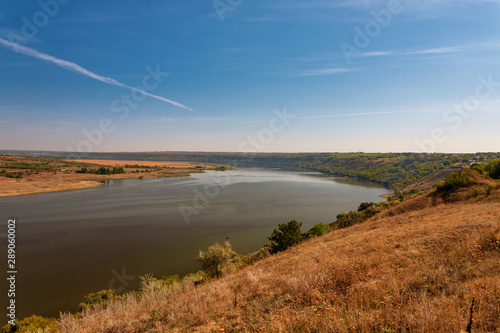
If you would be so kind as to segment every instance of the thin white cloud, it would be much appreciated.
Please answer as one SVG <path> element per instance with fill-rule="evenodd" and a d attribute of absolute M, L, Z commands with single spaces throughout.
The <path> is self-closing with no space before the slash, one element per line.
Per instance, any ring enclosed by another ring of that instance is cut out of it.
<path fill-rule="evenodd" d="M 413 113 L 422 112 L 435 111 L 439 109 L 416 109 L 414 110 L 408 110 L 386 111 L 377 112 L 355 113 L 350 113 L 338 114 L 326 115 L 310 116 L 306 116 L 298 117 L 295 119 L 319 119 L 326 118 L 349 117 L 367 116 L 376 115 L 398 114 L 409 113 Z"/>
<path fill-rule="evenodd" d="M 431 48 L 409 51 L 405 51 L 401 50 L 397 51 L 378 51 L 366 52 L 355 54 L 355 56 L 360 57 L 394 56 L 421 55 L 443 55 L 464 52 L 480 52 L 487 51 L 496 50 L 500 49 L 500 42 L 491 42 L 487 43 L 466 44 L 462 45 Z"/>
<path fill-rule="evenodd" d="M 47 61 L 67 70 L 73 71 L 97 80 L 111 85 L 124 88 L 141 93 L 147 96 L 163 101 L 188 110 L 193 110 L 179 103 L 160 96 L 151 94 L 143 90 L 132 87 L 119 82 L 111 78 L 102 76 L 94 73 L 74 63 L 60 59 L 54 57 L 31 48 L 14 43 L 1 38 L 0 39 L 0 45 L 1 45 L 7 48 L 31 57 Z"/>
<path fill-rule="evenodd" d="M 173 118 L 170 117 L 166 118 L 146 119 L 139 122 L 144 123 L 163 123 L 184 122 L 217 122 L 228 121 L 232 119 L 228 117 L 197 117 L 177 118 Z"/>
<path fill-rule="evenodd" d="M 355 69 L 339 68 L 319 68 L 321 69 L 317 69 L 305 71 L 301 72 L 298 76 L 324 76 L 338 74 L 352 71 Z"/>
<path fill-rule="evenodd" d="M 463 4 L 475 5 L 481 3 L 496 3 L 500 2 L 500 0 L 411 0 L 409 1 L 401 1 L 401 4 L 407 9 L 425 9 L 434 8 L 438 6 L 454 5 L 458 3 Z M 364 10 L 379 6 L 387 6 L 387 0 L 338 0 L 334 2 L 327 2 L 322 0 L 314 3 L 316 6 L 331 7 L 340 7 L 357 9 Z"/>
<path fill-rule="evenodd" d="M 452 53 L 459 52 L 463 51 L 463 48 L 459 47 L 438 47 L 440 48 L 435 48 L 420 50 L 419 51 L 407 52 L 407 54 L 439 54 Z"/>
<path fill-rule="evenodd" d="M 402 52 L 401 54 L 408 55 L 418 55 L 441 54 L 447 54 L 463 52 L 480 52 L 487 51 L 496 50 L 500 49 L 500 42 L 494 42 L 488 43 L 484 42 L 482 43 L 468 44 L 452 46 L 444 47 L 432 48 L 419 50 L 406 52 Z"/>
<path fill-rule="evenodd" d="M 382 56 L 394 54 L 392 52 L 386 51 L 374 51 L 372 52 L 367 52 L 359 54 L 359 56 L 368 57 Z"/>

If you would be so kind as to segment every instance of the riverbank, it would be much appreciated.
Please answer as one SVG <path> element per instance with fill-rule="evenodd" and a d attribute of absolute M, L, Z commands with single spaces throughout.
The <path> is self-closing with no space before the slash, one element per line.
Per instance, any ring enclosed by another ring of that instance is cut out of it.
<path fill-rule="evenodd" d="M 188 176 L 192 173 L 199 173 L 205 170 L 215 169 L 217 165 L 186 162 L 131 161 L 115 160 L 64 160 L 45 158 L 9 156 L 0 156 L 0 197 L 4 197 L 43 193 L 90 188 L 102 185 L 104 180 L 111 179 L 139 179 L 170 177 L 181 177 Z"/>

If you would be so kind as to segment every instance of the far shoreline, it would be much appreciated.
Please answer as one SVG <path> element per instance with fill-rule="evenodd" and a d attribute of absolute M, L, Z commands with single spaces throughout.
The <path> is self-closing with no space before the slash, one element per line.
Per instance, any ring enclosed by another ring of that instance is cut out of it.
<path fill-rule="evenodd" d="M 226 166 L 202 163 L 170 161 L 159 162 L 147 161 L 99 160 L 61 160 L 38 158 L 24 158 L 9 156 L 2 156 L 0 170 L 6 177 L 0 177 L 0 198 L 65 191 L 84 189 L 101 186 L 104 180 L 121 179 L 149 179 L 171 177 L 184 177 L 189 176 L 193 173 L 201 173 L 207 170 L 213 170 L 217 168 L 226 168 Z M 117 174 L 97 174 L 92 172 L 100 168 L 106 168 L 112 170 L 117 167 L 123 169 Z M 88 169 L 86 173 L 82 172 L 83 168 Z"/>

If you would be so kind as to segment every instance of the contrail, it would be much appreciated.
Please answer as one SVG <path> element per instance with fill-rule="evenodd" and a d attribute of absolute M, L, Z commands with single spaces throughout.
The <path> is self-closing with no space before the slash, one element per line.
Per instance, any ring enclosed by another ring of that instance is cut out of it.
<path fill-rule="evenodd" d="M 13 43 L 4 39 L 0 38 L 0 44 L 28 56 L 51 62 L 62 68 L 76 72 L 108 84 L 139 92 L 147 96 L 163 101 L 188 110 L 193 110 L 177 102 L 167 99 L 163 97 L 151 94 L 143 90 L 132 87 L 119 82 L 111 78 L 102 76 L 94 73 L 74 63 L 60 59 L 54 57 L 31 48 L 20 45 L 16 43 Z"/>

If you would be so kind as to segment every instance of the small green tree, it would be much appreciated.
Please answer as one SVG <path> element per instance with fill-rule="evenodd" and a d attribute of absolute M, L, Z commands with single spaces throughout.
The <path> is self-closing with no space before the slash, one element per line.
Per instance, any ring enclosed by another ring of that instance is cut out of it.
<path fill-rule="evenodd" d="M 200 262 L 203 270 L 210 277 L 218 277 L 222 276 L 224 268 L 228 266 L 232 260 L 236 258 L 238 255 L 232 248 L 231 244 L 227 241 L 222 245 L 216 243 L 209 247 L 207 251 L 200 251 L 198 257 L 195 259 Z"/>
<path fill-rule="evenodd" d="M 287 248 L 291 247 L 300 243 L 304 240 L 304 236 L 301 231 L 302 222 L 297 222 L 296 220 L 292 220 L 286 223 L 279 224 L 278 229 L 274 229 L 273 233 L 267 238 L 271 241 L 270 252 L 274 254 L 275 253 L 286 250 Z"/>

